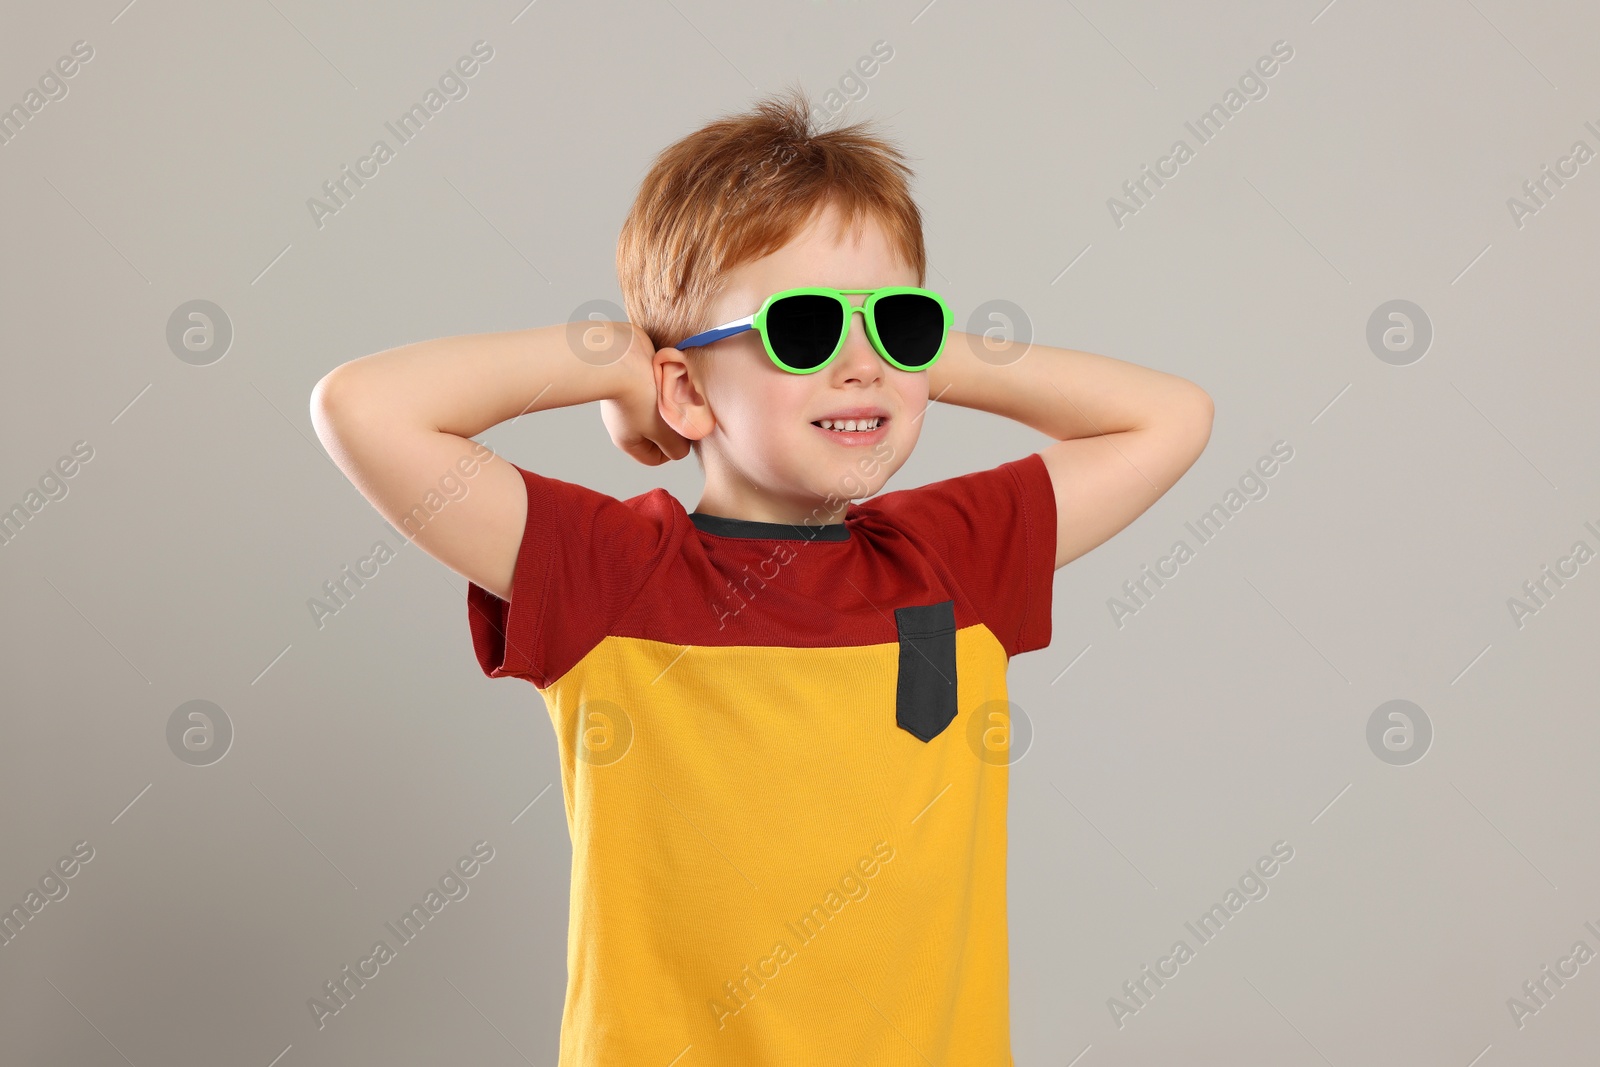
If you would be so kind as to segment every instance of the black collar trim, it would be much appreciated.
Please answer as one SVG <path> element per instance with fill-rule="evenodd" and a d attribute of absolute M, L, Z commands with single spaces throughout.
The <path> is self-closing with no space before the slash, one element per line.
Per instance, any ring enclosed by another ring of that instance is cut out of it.
<path fill-rule="evenodd" d="M 846 541 L 851 537 L 846 523 L 821 524 L 812 526 L 741 519 L 707 514 L 696 511 L 688 514 L 697 529 L 703 532 L 726 537 L 777 540 L 826 541 Z"/>

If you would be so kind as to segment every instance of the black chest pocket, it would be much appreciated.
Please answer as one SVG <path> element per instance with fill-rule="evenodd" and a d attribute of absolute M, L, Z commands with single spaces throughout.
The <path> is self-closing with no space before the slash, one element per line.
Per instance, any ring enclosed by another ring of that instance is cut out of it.
<path fill-rule="evenodd" d="M 952 599 L 939 603 L 895 609 L 899 646 L 896 710 L 897 725 L 926 743 L 942 732 L 957 715 L 956 630 Z"/>

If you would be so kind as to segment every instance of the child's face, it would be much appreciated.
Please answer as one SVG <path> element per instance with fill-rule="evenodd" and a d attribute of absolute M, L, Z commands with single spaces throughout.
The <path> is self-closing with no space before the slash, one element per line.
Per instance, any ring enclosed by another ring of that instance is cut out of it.
<path fill-rule="evenodd" d="M 929 395 L 927 372 L 904 372 L 880 357 L 867 338 L 863 316 L 853 313 L 844 349 L 823 370 L 799 376 L 776 367 L 768 357 L 757 332 L 747 331 L 722 340 L 706 349 L 694 423 L 706 431 L 701 447 L 707 475 L 706 499 L 720 506 L 770 513 L 782 521 L 801 521 L 833 495 L 837 511 L 817 511 L 814 522 L 841 522 L 844 500 L 871 496 L 905 462 L 917 441 Z M 867 216 L 857 239 L 835 236 L 840 213 L 830 206 L 784 247 L 729 274 L 708 321 L 717 324 L 753 314 L 771 293 L 800 286 L 858 289 L 920 284 L 914 270 L 895 255 L 879 223 Z M 876 409 L 886 417 L 871 433 L 829 431 L 814 424 L 820 419 L 862 408 Z M 860 306 L 866 296 L 848 295 L 850 303 Z"/>

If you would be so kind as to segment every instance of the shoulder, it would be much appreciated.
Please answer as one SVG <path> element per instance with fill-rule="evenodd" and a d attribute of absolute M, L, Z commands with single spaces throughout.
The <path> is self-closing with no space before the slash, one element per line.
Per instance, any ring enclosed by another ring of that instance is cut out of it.
<path fill-rule="evenodd" d="M 990 468 L 934 481 L 920 486 L 885 492 L 851 507 L 850 516 L 926 532 L 930 535 L 964 533 L 972 537 L 986 537 L 1005 532 L 1003 518 L 1009 515 L 1037 523 L 1054 516 L 1054 494 L 1047 466 L 1038 452 Z"/>
<path fill-rule="evenodd" d="M 597 534 L 653 531 L 663 535 L 688 524 L 688 516 L 681 503 L 664 488 L 658 487 L 624 498 L 575 482 L 542 474 L 517 466 L 528 495 L 527 534 L 550 538 L 566 538 L 574 548 L 603 552 L 609 547 L 603 540 L 581 540 L 571 537 L 575 533 Z"/>

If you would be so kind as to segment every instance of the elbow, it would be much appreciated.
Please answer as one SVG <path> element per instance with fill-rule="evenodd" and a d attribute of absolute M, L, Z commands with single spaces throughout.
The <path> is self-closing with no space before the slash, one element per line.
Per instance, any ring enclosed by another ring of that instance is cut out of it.
<path fill-rule="evenodd" d="M 340 368 L 336 368 L 319 379 L 311 391 L 309 408 L 311 417 L 320 435 L 322 424 L 330 422 L 336 406 L 336 395 L 344 392 L 340 384 Z"/>
<path fill-rule="evenodd" d="M 1182 440 L 1182 448 L 1190 457 L 1190 464 L 1199 457 L 1209 442 L 1213 424 L 1214 401 L 1200 386 L 1183 379 L 1182 383 L 1167 410 L 1166 420 L 1174 441 Z"/>
<path fill-rule="evenodd" d="M 1198 425 L 1202 427 L 1205 437 L 1209 438 L 1214 414 L 1214 400 L 1200 386 L 1190 383 L 1192 388 L 1192 396 L 1190 402 L 1191 416 Z"/>
<path fill-rule="evenodd" d="M 357 393 L 350 364 L 344 364 L 325 374 L 316 384 L 311 392 L 309 405 L 312 424 L 320 440 L 331 451 L 341 432 L 351 419 Z"/>
<path fill-rule="evenodd" d="M 1186 418 L 1192 438 L 1193 453 L 1196 458 L 1203 452 L 1208 443 L 1212 430 L 1214 414 L 1214 401 L 1199 385 L 1192 385 L 1192 395 L 1188 405 Z"/>

